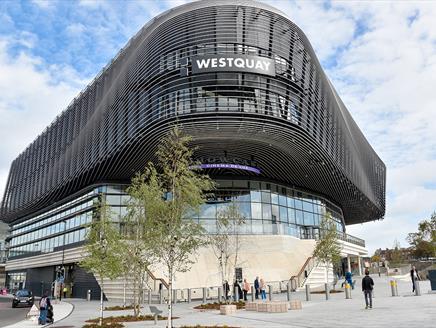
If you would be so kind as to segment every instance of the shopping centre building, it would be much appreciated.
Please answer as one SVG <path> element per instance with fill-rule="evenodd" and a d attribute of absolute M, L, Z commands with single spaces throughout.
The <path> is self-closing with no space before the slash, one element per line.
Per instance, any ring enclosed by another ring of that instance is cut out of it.
<path fill-rule="evenodd" d="M 258 274 L 268 281 L 285 281 L 306 271 L 306 277 L 299 282 L 300 286 L 315 278 L 316 270 L 308 267 L 322 217 L 329 211 L 336 223 L 344 260 L 341 270 L 361 269 L 361 257 L 367 255 L 364 241 L 346 234 L 346 225 L 382 219 L 385 212 L 385 166 L 363 135 L 325 74 L 308 40 L 302 31 L 279 10 L 260 2 L 242 1 L 204 0 L 176 7 L 154 18 L 142 28 L 101 72 L 66 108 L 12 163 L 1 208 L 0 218 L 10 225 L 9 254 L 6 266 L 8 287 L 28 286 L 36 293 L 50 287 L 60 266 L 65 266 L 65 281 L 74 297 L 84 297 L 86 289 L 99 290 L 95 277 L 77 266 L 82 256 L 87 223 L 96 218 L 96 204 L 102 197 L 111 205 L 117 222 L 125 213 L 125 189 L 134 173 L 143 170 L 147 162 L 155 160 L 156 147 L 164 134 L 176 123 L 187 133 L 194 137 L 196 159 L 217 184 L 215 194 L 193 219 L 201 223 L 211 233 L 215 232 L 217 213 L 234 200 L 246 219 L 241 231 L 244 237 L 239 266 L 250 281 Z M 177 276 L 176 288 L 220 285 L 218 267 L 209 249 L 202 249 L 191 271 Z M 158 269 L 152 275 L 165 279 Z M 117 298 L 115 286 L 111 297 Z M 318 274 L 325 278 L 323 268 Z"/>

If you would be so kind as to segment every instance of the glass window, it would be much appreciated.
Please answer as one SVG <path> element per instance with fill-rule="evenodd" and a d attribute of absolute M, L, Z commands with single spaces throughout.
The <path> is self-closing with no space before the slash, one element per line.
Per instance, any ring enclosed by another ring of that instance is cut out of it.
<path fill-rule="evenodd" d="M 303 225 L 304 223 L 303 216 L 303 212 L 299 210 L 296 210 L 295 213 L 296 219 L 296 223 L 300 225 Z"/>
<path fill-rule="evenodd" d="M 295 205 L 294 198 L 290 196 L 285 197 L 287 198 L 287 206 L 290 207 L 295 208 Z"/>
<path fill-rule="evenodd" d="M 114 205 L 121 205 L 121 199 L 120 195 L 106 195 L 106 200 L 107 204 Z"/>
<path fill-rule="evenodd" d="M 250 191 L 251 197 L 251 201 L 254 202 L 260 202 L 261 200 L 261 193 L 258 191 Z"/>
<path fill-rule="evenodd" d="M 262 203 L 262 217 L 264 221 L 271 221 L 272 217 L 271 216 L 271 205 L 269 204 Z"/>
<path fill-rule="evenodd" d="M 251 204 L 247 202 L 237 204 L 239 205 L 239 210 L 242 217 L 246 220 L 251 218 Z"/>
<path fill-rule="evenodd" d="M 313 207 L 312 203 L 307 202 L 303 202 L 303 210 L 310 212 L 313 212 Z"/>
<path fill-rule="evenodd" d="M 200 209 L 200 212 L 199 217 L 202 218 L 216 218 L 216 205 L 214 204 L 203 204 Z"/>
<path fill-rule="evenodd" d="M 286 207 L 280 206 L 279 210 L 280 220 L 282 222 L 286 222 L 287 224 L 288 220 L 288 212 Z"/>
<path fill-rule="evenodd" d="M 308 212 L 304 212 L 304 224 L 307 225 L 314 225 L 315 223 L 314 221 L 314 217 L 313 213 Z"/>
<path fill-rule="evenodd" d="M 268 192 L 263 191 L 262 193 L 261 191 L 261 198 L 263 203 L 271 203 L 271 194 L 272 193 Z"/>
<path fill-rule="evenodd" d="M 277 222 L 279 218 L 279 210 L 278 205 L 272 205 L 272 223 L 277 223 Z"/>
<path fill-rule="evenodd" d="M 254 220 L 261 220 L 262 218 L 262 211 L 261 204 L 259 203 L 251 203 L 251 207 L 252 217 Z"/>
<path fill-rule="evenodd" d="M 247 192 L 243 192 L 235 197 L 236 200 L 239 201 L 245 201 L 249 202 L 250 200 L 250 194 L 247 190 Z"/>
<path fill-rule="evenodd" d="M 280 195 L 279 196 L 279 205 L 283 206 L 287 206 L 287 201 L 286 196 Z"/>
<path fill-rule="evenodd" d="M 294 199 L 295 203 L 295 207 L 296 209 L 300 209 L 301 211 L 302 207 L 302 201 L 298 199 Z"/>
<path fill-rule="evenodd" d="M 278 204 L 278 195 L 274 193 L 271 193 L 271 203 L 274 204 Z"/>

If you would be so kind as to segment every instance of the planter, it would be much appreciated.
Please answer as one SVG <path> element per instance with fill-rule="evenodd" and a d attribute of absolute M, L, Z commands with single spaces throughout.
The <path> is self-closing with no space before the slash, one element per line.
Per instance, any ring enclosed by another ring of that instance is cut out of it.
<path fill-rule="evenodd" d="M 227 315 L 236 313 L 236 305 L 221 305 L 220 308 L 220 314 L 225 315 Z"/>
<path fill-rule="evenodd" d="M 301 310 L 302 308 L 302 304 L 300 300 L 291 300 L 290 303 L 290 309 L 293 310 Z"/>

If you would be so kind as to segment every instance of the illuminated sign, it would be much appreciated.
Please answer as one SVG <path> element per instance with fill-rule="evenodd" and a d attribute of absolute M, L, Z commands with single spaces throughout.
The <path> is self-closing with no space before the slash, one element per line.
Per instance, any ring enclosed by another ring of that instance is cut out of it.
<path fill-rule="evenodd" d="M 264 57 L 245 55 L 206 55 L 204 56 L 197 56 L 191 57 L 192 67 L 192 74 L 212 72 L 227 72 L 231 71 L 242 72 L 251 72 L 266 75 L 275 76 L 275 61 Z"/>
<path fill-rule="evenodd" d="M 236 164 L 222 163 L 218 163 L 214 164 L 202 164 L 193 166 L 190 168 L 210 169 L 234 169 L 243 170 L 259 174 L 261 173 L 260 169 L 253 167 L 245 165 Z"/>

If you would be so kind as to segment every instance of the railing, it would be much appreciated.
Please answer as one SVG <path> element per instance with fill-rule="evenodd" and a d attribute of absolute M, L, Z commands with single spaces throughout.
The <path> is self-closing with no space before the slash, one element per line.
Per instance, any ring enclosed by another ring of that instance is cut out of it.
<path fill-rule="evenodd" d="M 314 257 L 309 257 L 304 264 L 297 275 L 291 277 L 290 279 L 291 285 L 293 290 L 303 287 L 303 286 L 310 274 L 313 269 L 316 265 L 316 261 Z"/>
<path fill-rule="evenodd" d="M 354 244 L 360 246 L 365 247 L 365 242 L 364 240 L 359 238 L 342 232 L 338 232 L 338 239 Z"/>
<path fill-rule="evenodd" d="M 307 226 L 303 226 L 300 230 L 300 234 L 299 238 L 302 239 L 315 239 L 315 240 L 319 239 L 320 231 L 321 230 L 317 227 Z M 341 240 L 360 246 L 365 247 L 365 242 L 364 240 L 354 236 L 338 231 L 337 234 L 339 240 Z"/>

